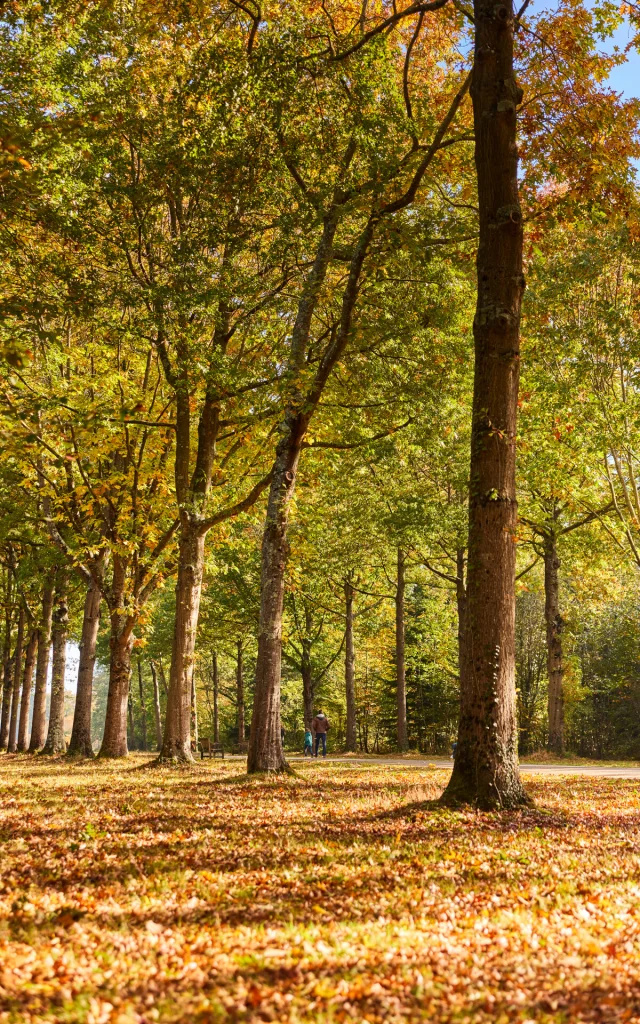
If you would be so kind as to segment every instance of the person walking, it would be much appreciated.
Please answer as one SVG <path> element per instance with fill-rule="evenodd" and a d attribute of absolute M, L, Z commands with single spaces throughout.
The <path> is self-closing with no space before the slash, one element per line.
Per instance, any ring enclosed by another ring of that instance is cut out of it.
<path fill-rule="evenodd" d="M 304 748 L 303 752 L 304 756 L 313 756 L 313 739 L 312 732 L 307 729 L 304 734 Z"/>
<path fill-rule="evenodd" d="M 317 758 L 320 745 L 322 745 L 323 753 L 323 757 L 326 757 L 327 737 L 327 733 L 330 727 L 328 720 L 320 709 L 314 717 L 312 724 L 313 731 L 315 732 L 315 755 Z"/>

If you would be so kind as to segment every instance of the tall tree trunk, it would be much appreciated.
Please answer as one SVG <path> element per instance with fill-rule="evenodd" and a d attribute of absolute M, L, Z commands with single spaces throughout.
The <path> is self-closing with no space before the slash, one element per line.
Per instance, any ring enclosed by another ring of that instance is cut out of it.
<path fill-rule="evenodd" d="M 133 711 L 133 705 L 131 683 L 131 674 L 130 672 L 129 681 L 129 689 L 127 705 L 128 719 L 128 731 L 127 740 L 128 750 L 131 751 L 138 749 L 136 739 L 134 718 Z"/>
<path fill-rule="evenodd" d="M 72 731 L 68 752 L 71 755 L 78 755 L 86 757 L 93 757 L 91 728 L 93 676 L 96 657 L 96 649 L 100 618 L 101 593 L 96 583 L 91 583 L 88 588 L 85 597 L 77 679 L 77 688 Z"/>
<path fill-rule="evenodd" d="M 150 665 L 153 683 L 154 701 L 155 726 L 156 730 L 156 747 L 159 752 L 162 747 L 162 729 L 161 714 L 159 690 L 157 669 L 154 661 L 150 660 Z"/>
<path fill-rule="evenodd" d="M 474 0 L 475 30 L 475 56 L 471 92 L 473 107 L 479 218 L 479 243 L 477 257 L 477 304 L 474 322 L 475 362 L 471 446 L 467 588 L 466 652 L 461 677 L 461 708 L 457 752 L 451 779 L 442 799 L 447 803 L 469 802 L 483 808 L 513 808 L 529 802 L 519 777 L 515 681 L 515 564 L 516 540 L 515 447 L 519 369 L 519 322 L 524 280 L 522 272 L 523 231 L 518 192 L 516 109 L 523 95 L 515 79 L 513 53 L 514 17 L 512 0 L 489 7 L 481 0 Z"/>
<path fill-rule="evenodd" d="M 218 704 L 219 694 L 219 679 L 217 653 L 213 651 L 212 658 L 213 688 L 213 740 L 216 744 L 220 742 L 219 721 L 219 708 Z"/>
<path fill-rule="evenodd" d="M 158 663 L 159 675 L 162 686 L 163 692 L 166 699 L 168 696 L 168 688 L 163 663 L 161 658 L 159 658 Z"/>
<path fill-rule="evenodd" d="M 138 680 L 141 711 L 141 734 L 142 750 L 147 751 L 147 731 L 146 710 L 146 706 L 144 693 L 141 658 L 138 656 L 137 660 Z"/>
<path fill-rule="evenodd" d="M 109 684 L 104 732 L 99 757 L 120 758 L 128 755 L 127 735 L 127 720 L 131 673 L 131 659 L 134 640 L 134 635 L 123 608 L 123 593 L 116 597 L 111 611 Z"/>
<path fill-rule="evenodd" d="M 237 647 L 236 687 L 237 705 L 237 716 L 238 742 L 241 746 L 245 741 L 245 706 L 244 685 L 242 640 L 237 640 Z"/>
<path fill-rule="evenodd" d="M 192 761 L 190 728 L 192 675 L 204 564 L 205 536 L 198 534 L 198 526 L 192 524 L 190 529 L 184 527 L 179 541 L 179 554 L 178 575 L 176 586 L 176 607 L 169 686 L 161 760 Z"/>
<path fill-rule="evenodd" d="M 193 739 L 196 752 L 198 748 L 199 738 L 198 713 L 197 693 L 196 684 L 195 666 L 193 666 L 191 673 L 191 711 L 192 717 L 190 733 Z"/>
<path fill-rule="evenodd" d="M 356 710 L 355 677 L 355 657 L 353 627 L 353 605 L 354 591 L 350 581 L 346 581 L 344 586 L 346 613 L 345 660 L 346 723 L 346 751 L 355 753 L 357 745 Z"/>
<path fill-rule="evenodd" d="M 305 730 L 311 731 L 314 714 L 315 685 L 313 677 L 311 657 L 312 641 L 313 613 L 310 605 L 305 600 L 305 631 L 302 641 L 301 673 L 303 685 L 303 710 Z"/>
<path fill-rule="evenodd" d="M 28 748 L 27 735 L 28 731 L 32 686 L 38 641 L 38 629 L 32 629 L 26 651 L 23 679 L 17 745 L 17 750 L 24 753 Z"/>
<path fill-rule="evenodd" d="M 8 743 L 8 752 L 15 753 L 17 749 L 18 717 L 20 698 L 20 692 L 23 664 L 22 658 L 24 637 L 25 615 L 24 606 L 21 602 L 18 624 L 17 638 L 13 664 L 13 681 L 11 702 L 10 725 Z"/>
<path fill-rule="evenodd" d="M 290 505 L 293 494 L 302 441 L 306 427 L 307 419 L 288 414 L 282 439 L 278 445 L 271 484 L 261 552 L 261 594 L 255 691 L 248 752 L 248 772 L 272 771 L 287 771 L 287 766 L 282 746 L 280 707 L 282 629 L 285 572 L 288 555 L 287 529 Z"/>
<path fill-rule="evenodd" d="M 10 651 L 7 658 L 5 658 L 3 670 L 3 695 L 2 714 L 0 720 L 0 750 L 6 750 L 8 744 L 11 706 L 12 700 L 13 676 L 12 670 L 13 663 Z"/>
<path fill-rule="evenodd" d="M 33 713 L 29 752 L 35 753 L 43 747 L 46 739 L 46 695 L 51 643 L 52 621 L 54 598 L 54 586 L 49 584 L 44 587 L 40 624 L 38 630 L 38 642 Z"/>
<path fill-rule="evenodd" d="M 548 685 L 548 726 L 549 730 L 548 747 L 551 752 L 561 756 L 564 752 L 564 698 L 563 677 L 564 673 L 562 643 L 561 637 L 563 625 L 559 604 L 559 583 L 558 572 L 560 564 L 555 533 L 544 534 L 545 621 L 546 625 Z"/>
<path fill-rule="evenodd" d="M 248 772 L 272 771 L 279 772 L 288 770 L 282 747 L 280 703 L 284 581 L 288 552 L 287 532 L 289 512 L 294 490 L 302 443 L 310 420 L 332 367 L 347 339 L 357 292 L 357 281 L 367 247 L 360 247 L 357 275 L 351 267 L 346 291 L 349 305 L 346 315 L 344 304 L 338 339 L 329 358 L 322 359 L 310 391 L 304 396 L 301 387 L 313 317 L 331 259 L 333 243 L 340 215 L 336 204 L 325 215 L 315 257 L 306 279 L 299 302 L 292 333 L 288 369 L 295 383 L 296 392 L 287 408 L 281 426 L 282 433 L 276 449 L 261 549 L 261 577 L 260 608 L 255 688 L 247 764 Z"/>
<path fill-rule="evenodd" d="M 11 665 L 12 604 L 12 579 L 10 567 L 6 567 L 4 572 L 5 582 L 4 590 L 5 622 L 5 630 L 3 648 L 3 669 L 2 686 L 0 692 L 1 709 L 0 720 L 0 749 L 6 749 L 8 738 L 11 688 L 12 684 Z"/>
<path fill-rule="evenodd" d="M 68 633 L 67 579 L 64 571 L 59 571 L 57 576 L 52 628 L 53 655 L 50 712 L 47 738 L 41 753 L 51 755 L 66 752 L 66 745 L 64 731 L 64 704 L 66 652 Z"/>
<path fill-rule="evenodd" d="M 456 587 L 456 597 L 458 624 L 458 629 L 457 633 L 458 641 L 458 663 L 459 679 L 462 678 L 465 656 L 466 622 L 466 609 L 467 599 L 465 581 L 465 548 L 458 548 L 456 555 L 457 568 Z"/>
<path fill-rule="evenodd" d="M 305 657 L 304 640 L 303 642 L 303 657 L 301 665 L 301 672 L 303 687 L 303 710 L 305 730 L 311 731 L 314 714 L 314 684 L 311 664 L 309 659 Z"/>
<path fill-rule="evenodd" d="M 397 581 L 395 602 L 396 620 L 396 641 L 395 650 L 396 672 L 397 724 L 397 742 L 399 751 L 407 751 L 408 745 L 406 695 L 405 652 L 405 625 L 404 621 L 405 607 L 405 554 L 399 546 L 397 552 Z"/>

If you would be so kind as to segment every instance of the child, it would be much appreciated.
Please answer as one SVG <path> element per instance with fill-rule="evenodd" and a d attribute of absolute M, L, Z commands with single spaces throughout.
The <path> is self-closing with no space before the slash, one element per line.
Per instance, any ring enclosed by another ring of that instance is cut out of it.
<path fill-rule="evenodd" d="M 313 756 L 313 740 L 311 731 L 307 729 L 304 735 L 304 756 Z"/>

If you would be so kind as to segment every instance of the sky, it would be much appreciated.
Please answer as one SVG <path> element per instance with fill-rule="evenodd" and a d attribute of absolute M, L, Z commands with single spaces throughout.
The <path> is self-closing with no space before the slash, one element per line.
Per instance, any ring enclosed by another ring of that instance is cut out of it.
<path fill-rule="evenodd" d="M 640 98 L 640 55 L 637 50 L 632 50 L 625 64 L 615 69 L 609 79 L 611 86 L 617 91 L 621 92 L 627 98 Z M 603 52 L 612 53 L 616 46 L 622 52 L 634 36 L 627 19 L 611 37 L 601 42 L 600 47 Z M 527 14 L 539 14 L 545 11 L 553 10 L 557 5 L 553 0 L 532 0 L 527 9 Z M 593 8 L 595 4 L 586 0 L 588 7 Z"/>
<path fill-rule="evenodd" d="M 624 65 L 614 69 L 609 79 L 611 85 L 616 91 L 620 91 L 627 98 L 640 98 L 640 55 L 635 49 L 630 52 L 628 60 Z M 612 39 L 604 41 L 602 47 L 605 52 L 613 52 L 613 46 L 617 45 L 620 50 L 624 49 L 631 39 L 630 29 L 628 23 L 619 28 Z"/>

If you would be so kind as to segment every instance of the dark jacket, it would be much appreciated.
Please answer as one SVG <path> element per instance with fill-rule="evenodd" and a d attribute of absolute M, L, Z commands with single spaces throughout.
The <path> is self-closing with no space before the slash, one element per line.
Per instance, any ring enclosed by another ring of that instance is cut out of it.
<path fill-rule="evenodd" d="M 314 717 L 312 724 L 312 727 L 316 735 L 328 732 L 330 726 L 328 720 L 325 715 L 321 714 Z"/>

